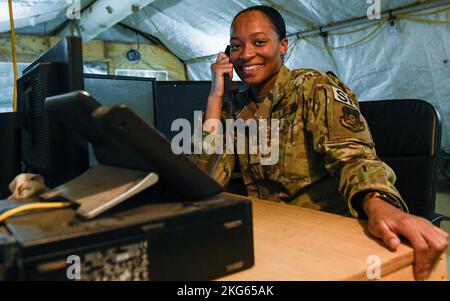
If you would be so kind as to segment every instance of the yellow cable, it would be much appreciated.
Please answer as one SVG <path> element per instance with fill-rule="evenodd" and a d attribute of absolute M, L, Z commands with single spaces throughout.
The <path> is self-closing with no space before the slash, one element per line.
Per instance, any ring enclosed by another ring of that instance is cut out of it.
<path fill-rule="evenodd" d="M 406 15 L 415 17 L 420 16 L 425 16 L 439 13 L 450 10 L 450 6 L 448 6 L 434 11 L 423 13 L 408 13 L 404 15 Z"/>
<path fill-rule="evenodd" d="M 345 48 L 349 48 L 361 45 L 362 43 L 367 41 L 372 36 L 381 28 L 381 23 L 388 19 L 384 18 L 378 23 L 378 27 L 371 32 L 367 35 L 360 39 L 350 44 L 336 47 L 325 47 L 316 44 L 310 41 L 306 37 L 301 39 L 307 43 L 317 48 L 325 50 L 333 50 Z M 442 21 L 425 19 L 417 18 L 413 18 L 406 15 L 398 15 L 397 18 L 398 19 L 423 23 L 436 24 L 450 25 L 450 21 Z M 369 26 L 369 27 L 357 30 L 352 32 L 355 32 L 372 27 L 373 26 Z M 436 13 L 444 10 L 440 10 L 435 12 Z M 446 8 L 445 10 L 449 10 L 450 8 Z M 347 33 L 352 33 L 351 31 Z"/>
<path fill-rule="evenodd" d="M 14 75 L 14 82 L 13 103 L 13 111 L 16 112 L 17 110 L 17 81 L 18 77 L 17 64 L 16 58 L 15 39 L 15 33 L 14 20 L 13 15 L 12 0 L 8 0 L 9 12 L 10 21 L 11 33 L 11 46 L 13 63 Z"/>
<path fill-rule="evenodd" d="M 74 203 L 68 202 L 53 202 L 45 203 L 41 202 L 43 203 L 33 203 L 20 206 L 7 211 L 1 214 L 0 215 L 0 223 L 7 219 L 8 218 L 19 213 L 22 213 L 28 211 L 42 209 L 51 209 L 68 207 L 72 205 Z"/>
<path fill-rule="evenodd" d="M 373 27 L 378 25 L 386 20 L 387 20 L 387 18 L 383 18 L 376 22 L 364 27 L 358 29 L 345 32 L 328 32 L 328 34 L 329 36 L 334 35 L 345 35 L 354 33 L 366 30 Z"/>
<path fill-rule="evenodd" d="M 305 37 L 301 39 L 304 40 L 309 44 L 315 47 L 325 50 L 335 50 L 339 49 L 355 47 L 360 45 L 364 42 L 366 42 L 376 33 L 381 29 L 383 24 L 379 23 L 377 28 L 376 28 L 368 34 L 360 39 L 350 44 L 341 46 L 333 47 L 324 47 L 311 42 Z"/>
<path fill-rule="evenodd" d="M 422 23 L 437 24 L 450 25 L 450 21 L 442 21 L 425 19 L 408 17 L 407 15 L 399 15 L 398 17 L 401 19 L 411 21 Z"/>

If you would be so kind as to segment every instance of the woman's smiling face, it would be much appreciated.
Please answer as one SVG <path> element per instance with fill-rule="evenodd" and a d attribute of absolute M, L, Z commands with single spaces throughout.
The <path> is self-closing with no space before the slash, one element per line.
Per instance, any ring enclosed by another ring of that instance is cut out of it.
<path fill-rule="evenodd" d="M 266 93 L 272 88 L 279 70 L 283 63 L 282 56 L 286 53 L 288 46 L 287 38 L 283 38 L 280 42 L 280 38 L 275 30 L 274 26 L 266 16 L 262 12 L 256 11 L 250 11 L 238 16 L 232 25 L 230 43 L 231 47 L 230 60 L 240 78 L 248 85 L 252 86 L 257 92 Z"/>

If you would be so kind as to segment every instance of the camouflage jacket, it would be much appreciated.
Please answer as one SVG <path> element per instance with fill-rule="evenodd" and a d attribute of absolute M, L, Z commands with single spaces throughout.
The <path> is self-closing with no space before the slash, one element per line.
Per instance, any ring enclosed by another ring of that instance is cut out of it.
<path fill-rule="evenodd" d="M 279 161 L 273 165 L 260 165 L 260 154 L 247 153 L 235 155 L 240 165 L 240 169 L 249 196 L 264 199 L 289 203 L 294 205 L 343 214 L 349 211 L 351 215 L 358 217 L 358 212 L 351 206 L 355 196 L 364 191 L 384 191 L 401 203 L 404 210 L 408 210 L 401 196 L 394 186 L 396 178 L 393 170 L 377 157 L 371 135 L 367 123 L 361 114 L 356 96 L 331 72 L 323 73 L 309 69 L 288 70 L 284 65 L 280 70 L 272 91 L 259 104 L 252 101 L 248 91 L 241 93 L 231 117 L 246 120 L 250 118 L 261 118 L 276 119 L 280 120 L 279 133 Z M 235 158 L 233 154 L 201 155 L 195 158 L 221 185 L 226 185 L 234 168 Z M 223 112 L 223 118 L 230 118 L 229 113 Z"/>

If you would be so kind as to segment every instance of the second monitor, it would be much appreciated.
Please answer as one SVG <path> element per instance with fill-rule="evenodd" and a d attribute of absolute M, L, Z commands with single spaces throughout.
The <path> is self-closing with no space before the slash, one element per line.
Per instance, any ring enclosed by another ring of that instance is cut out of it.
<path fill-rule="evenodd" d="M 107 75 L 91 74 L 84 74 L 85 90 L 88 92 L 104 106 L 111 106 L 122 103 L 126 104 L 150 125 L 154 126 L 154 103 L 155 79 L 153 78 Z"/>
<path fill-rule="evenodd" d="M 85 90 L 89 93 L 104 106 L 112 106 L 118 104 L 126 104 L 145 121 L 152 126 L 155 124 L 154 103 L 155 79 L 151 78 L 109 75 L 93 74 L 84 74 L 84 78 Z M 89 165 L 92 166 L 97 163 L 92 149 L 92 145 L 89 145 Z"/>

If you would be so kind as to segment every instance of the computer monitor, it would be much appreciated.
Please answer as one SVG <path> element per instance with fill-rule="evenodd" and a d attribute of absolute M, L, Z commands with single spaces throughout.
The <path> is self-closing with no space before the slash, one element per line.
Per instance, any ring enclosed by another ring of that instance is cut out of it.
<path fill-rule="evenodd" d="M 101 105 L 108 106 L 112 106 L 118 104 L 125 104 L 138 114 L 141 118 L 149 124 L 154 126 L 154 102 L 155 80 L 154 78 L 123 76 L 93 74 L 84 74 L 85 91 L 89 92 Z M 91 144 L 89 144 L 89 165 L 93 166 L 98 163 L 95 157 Z"/>
<path fill-rule="evenodd" d="M 192 126 L 194 123 L 194 111 L 205 111 L 207 100 L 211 87 L 211 81 L 159 81 L 156 83 L 155 100 L 155 126 L 165 137 L 171 140 L 177 133 L 171 131 L 171 126 L 173 121 L 179 118 L 187 119 Z"/>
<path fill-rule="evenodd" d="M 45 110 L 45 98 L 75 90 L 84 89 L 83 72 L 82 45 L 81 39 L 77 37 L 66 37 L 43 54 L 24 70 L 22 76 L 17 80 L 18 92 L 18 112 L 22 113 L 24 122 L 21 134 L 21 159 L 25 166 L 27 172 L 39 173 L 44 176 L 47 186 L 54 187 L 71 179 L 80 174 L 88 168 L 88 162 L 87 143 L 74 134 L 68 133 L 61 127 L 51 120 Z"/>
<path fill-rule="evenodd" d="M 141 118 L 151 125 L 154 125 L 154 93 L 155 79 L 153 78 L 124 76 L 91 74 L 84 74 L 84 79 L 85 91 L 89 92 L 101 105 L 108 106 L 112 106 L 118 104 L 125 104 L 138 114 Z"/>
<path fill-rule="evenodd" d="M 192 126 L 194 123 L 194 111 L 200 111 L 205 112 L 207 100 L 211 87 L 211 81 L 156 81 L 155 102 L 155 126 L 164 136 L 170 140 L 178 133 L 176 132 L 171 132 L 171 126 L 173 121 L 179 118 L 187 119 Z M 240 90 L 245 89 L 245 85 L 241 82 L 238 83 Z M 193 126 L 191 128 L 193 131 Z"/>

